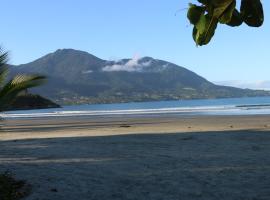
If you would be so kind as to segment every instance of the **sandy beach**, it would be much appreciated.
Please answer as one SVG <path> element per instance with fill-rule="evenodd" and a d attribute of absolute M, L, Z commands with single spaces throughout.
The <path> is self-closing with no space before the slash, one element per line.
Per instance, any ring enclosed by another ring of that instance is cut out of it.
<path fill-rule="evenodd" d="M 136 199 L 140 200 L 173 199 L 230 199 L 234 200 L 242 199 L 249 200 L 270 199 L 270 116 L 266 115 L 254 116 L 205 116 L 195 117 L 189 116 L 183 117 L 161 115 L 159 116 L 136 117 L 129 116 L 107 117 L 81 117 L 8 120 L 3 121 L 0 136 L 0 172 L 11 170 L 17 178 L 25 180 L 32 185 L 32 193 L 27 199 L 31 200 L 94 199 L 100 200 L 111 199 Z"/>

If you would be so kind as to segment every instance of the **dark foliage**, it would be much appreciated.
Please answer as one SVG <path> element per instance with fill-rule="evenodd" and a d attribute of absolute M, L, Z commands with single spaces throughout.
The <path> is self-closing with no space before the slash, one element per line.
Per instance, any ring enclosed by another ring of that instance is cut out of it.
<path fill-rule="evenodd" d="M 264 21 L 264 16 L 263 7 L 260 0 L 241 0 L 241 7 L 239 12 L 236 7 L 236 0 L 198 0 L 200 5 L 191 4 L 187 14 L 190 23 L 194 25 L 193 32 L 193 38 L 197 45 L 205 45 L 209 43 L 214 35 L 218 24 L 226 24 L 233 27 L 240 26 L 244 22 L 249 26 L 254 27 L 258 27 L 262 25 Z"/>
<path fill-rule="evenodd" d="M 17 180 L 14 179 L 11 173 L 7 172 L 0 174 L 0 200 L 18 200 L 23 198 L 29 195 L 31 191 L 31 189 L 30 185 L 26 184 L 26 182 L 25 181 Z"/>

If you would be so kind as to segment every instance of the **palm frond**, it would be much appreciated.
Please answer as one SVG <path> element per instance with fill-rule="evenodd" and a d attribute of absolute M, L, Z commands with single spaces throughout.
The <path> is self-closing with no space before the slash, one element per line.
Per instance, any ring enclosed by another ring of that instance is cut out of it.
<path fill-rule="evenodd" d="M 6 65 L 7 65 L 8 58 L 8 54 L 7 52 L 3 52 L 3 51 L 0 46 L 0 89 L 2 86 L 3 85 L 8 73 L 8 70 Z"/>
<path fill-rule="evenodd" d="M 0 66 L 0 90 L 2 88 L 6 78 L 8 74 L 8 70 L 6 66 L 2 66 L 1 68 Z"/>
<path fill-rule="evenodd" d="M 7 64 L 8 58 L 8 52 L 4 52 L 0 46 L 0 112 L 4 110 L 12 104 L 12 103 L 21 92 L 29 88 L 35 87 L 40 85 L 44 83 L 46 81 L 46 77 L 45 76 L 35 75 L 18 75 L 13 78 L 8 82 L 6 84 L 6 80 L 8 72 L 8 68 Z"/>
<path fill-rule="evenodd" d="M 0 68 L 1 68 L 7 65 L 8 57 L 8 52 L 3 52 L 2 48 L 0 46 Z"/>
<path fill-rule="evenodd" d="M 0 111 L 3 110 L 13 102 L 16 98 L 18 94 L 27 89 L 30 88 L 38 86 L 42 84 L 46 81 L 46 77 L 45 76 L 35 75 L 18 75 L 14 77 L 14 78 L 4 85 L 4 86 L 0 91 Z"/>

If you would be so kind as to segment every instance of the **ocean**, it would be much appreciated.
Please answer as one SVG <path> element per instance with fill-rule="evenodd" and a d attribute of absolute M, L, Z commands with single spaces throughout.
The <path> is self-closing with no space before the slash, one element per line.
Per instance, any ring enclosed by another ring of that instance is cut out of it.
<path fill-rule="evenodd" d="M 11 119 L 26 118 L 57 117 L 65 117 L 88 116 L 111 116 L 136 115 L 140 116 L 155 115 L 159 115 L 163 114 L 168 115 L 184 115 L 182 116 L 191 115 L 241 115 L 257 115 L 270 114 L 270 97 L 254 97 L 250 98 L 237 98 L 215 99 L 192 100 L 165 101 L 130 103 L 108 104 L 77 105 L 75 106 L 63 106 L 62 108 L 34 110 L 4 112 L 0 114 L 1 118 Z"/>

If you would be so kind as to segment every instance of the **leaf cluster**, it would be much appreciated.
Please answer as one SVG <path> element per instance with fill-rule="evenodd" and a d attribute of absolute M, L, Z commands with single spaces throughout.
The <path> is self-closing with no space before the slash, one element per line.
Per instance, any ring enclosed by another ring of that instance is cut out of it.
<path fill-rule="evenodd" d="M 14 179 L 13 175 L 9 172 L 4 172 L 6 173 L 0 174 L 0 199 L 3 200 L 18 200 L 23 198 L 29 195 L 31 191 L 31 186 L 25 183 L 25 181 L 18 180 Z"/>
<path fill-rule="evenodd" d="M 241 0 L 241 6 L 239 11 L 236 7 L 236 0 L 197 0 L 201 5 L 190 4 L 187 16 L 191 24 L 194 25 L 193 32 L 193 38 L 197 45 L 201 46 L 209 43 L 214 35 L 218 24 L 225 24 L 233 27 L 240 26 L 243 22 L 252 27 L 258 27 L 262 25 L 264 21 L 264 15 L 263 8 L 262 4 L 260 0 Z"/>
<path fill-rule="evenodd" d="M 46 77 L 38 75 L 18 75 L 14 77 L 9 81 L 6 81 L 8 73 L 7 62 L 8 57 L 8 53 L 6 52 L 2 52 L 1 48 L 0 51 L 0 112 L 2 111 L 11 104 L 16 98 L 18 94 L 27 89 L 30 88 L 40 85 L 46 80 Z"/>

